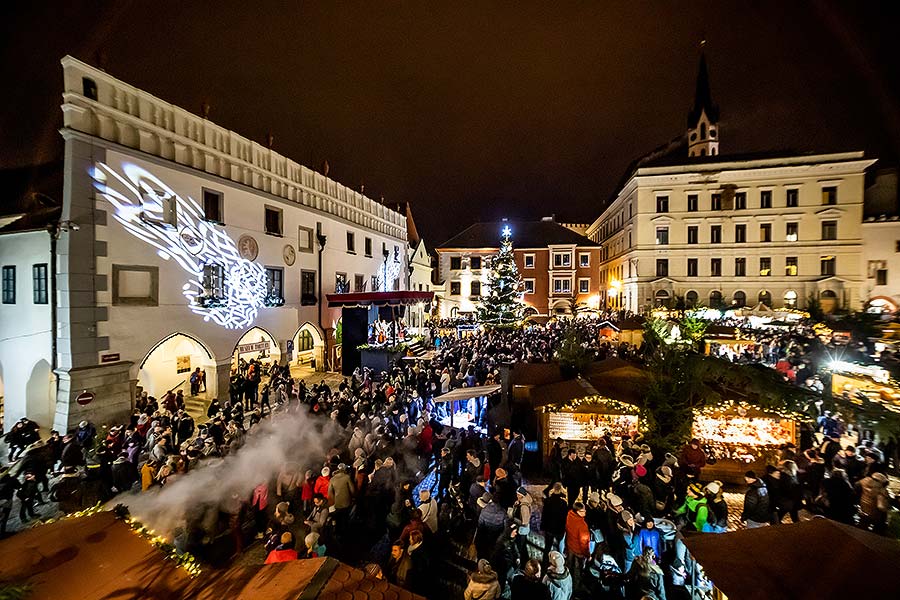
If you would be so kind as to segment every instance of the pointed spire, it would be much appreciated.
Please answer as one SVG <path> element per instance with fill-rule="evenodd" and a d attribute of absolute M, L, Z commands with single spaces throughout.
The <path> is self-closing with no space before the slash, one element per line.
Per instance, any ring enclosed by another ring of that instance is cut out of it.
<path fill-rule="evenodd" d="M 688 116 L 688 128 L 695 128 L 700 118 L 701 114 L 705 111 L 708 119 L 710 123 L 716 123 L 719 118 L 719 107 L 713 103 L 711 94 L 707 62 L 704 49 L 705 45 L 705 39 L 701 43 L 701 53 L 698 74 L 696 84 L 694 105 Z"/>

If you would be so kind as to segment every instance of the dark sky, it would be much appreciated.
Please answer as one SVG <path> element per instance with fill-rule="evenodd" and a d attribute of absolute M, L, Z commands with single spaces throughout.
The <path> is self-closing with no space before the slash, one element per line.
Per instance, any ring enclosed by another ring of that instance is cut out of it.
<path fill-rule="evenodd" d="M 411 202 L 420 231 L 435 244 L 476 220 L 556 214 L 559 219 L 592 221 L 632 160 L 682 132 L 692 100 L 700 39 L 705 37 L 714 99 L 721 107 L 722 153 L 788 149 L 824 151 L 860 149 L 893 163 L 900 151 L 900 3 L 747 1 L 511 2 L 255 2 L 224 0 L 45 2 L 23 0 L 0 7 L 0 64 L 5 98 L 0 107 L 0 167 L 50 160 L 59 154 L 61 70 L 58 59 L 68 53 L 95 65 L 101 55 L 110 74 L 196 113 L 207 99 L 213 121 L 260 142 L 272 131 L 276 150 L 315 169 L 327 158 L 334 179 L 390 202 Z"/>

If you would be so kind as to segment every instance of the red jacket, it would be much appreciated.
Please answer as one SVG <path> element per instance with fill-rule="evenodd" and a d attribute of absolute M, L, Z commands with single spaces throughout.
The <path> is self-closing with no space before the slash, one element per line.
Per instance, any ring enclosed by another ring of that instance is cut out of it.
<path fill-rule="evenodd" d="M 571 509 L 566 517 L 566 551 L 587 559 L 590 555 L 590 531 L 584 518 L 580 516 Z"/>
<path fill-rule="evenodd" d="M 330 476 L 319 476 L 316 480 L 314 487 L 314 493 L 321 494 L 324 498 L 328 499 L 328 488 L 330 481 Z"/>
<path fill-rule="evenodd" d="M 277 549 L 270 552 L 267 557 L 264 564 L 269 564 L 292 561 L 298 559 L 298 554 L 296 550 L 292 549 L 277 550 Z"/>

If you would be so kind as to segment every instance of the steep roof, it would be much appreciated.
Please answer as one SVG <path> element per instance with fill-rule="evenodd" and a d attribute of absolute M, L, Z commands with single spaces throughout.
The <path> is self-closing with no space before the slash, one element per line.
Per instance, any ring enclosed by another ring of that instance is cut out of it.
<path fill-rule="evenodd" d="M 407 225 L 407 240 L 411 246 L 415 246 L 421 239 L 417 230 L 409 202 L 406 202 L 405 213 Z"/>
<path fill-rule="evenodd" d="M 688 128 L 692 129 L 696 127 L 700 118 L 701 114 L 705 111 L 710 122 L 715 123 L 719 120 L 719 107 L 712 101 L 707 64 L 705 54 L 701 54 L 697 80 L 696 84 L 694 105 L 688 115 Z"/>
<path fill-rule="evenodd" d="M 61 162 L 55 162 L 0 171 L 0 233 L 43 229 L 50 223 L 58 220 L 61 214 L 63 178 L 63 166 Z"/>
<path fill-rule="evenodd" d="M 600 245 L 585 237 L 551 220 L 539 221 L 506 221 L 484 222 L 475 223 L 442 244 L 437 248 L 495 248 L 499 247 L 502 229 L 508 225 L 512 231 L 512 239 L 514 248 L 540 248 L 558 244 L 573 244 L 584 247 L 595 247 Z"/>

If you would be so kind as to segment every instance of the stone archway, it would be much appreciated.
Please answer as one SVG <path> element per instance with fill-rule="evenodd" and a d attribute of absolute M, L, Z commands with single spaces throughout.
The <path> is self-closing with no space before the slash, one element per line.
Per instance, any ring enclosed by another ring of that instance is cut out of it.
<path fill-rule="evenodd" d="M 51 393 L 51 379 L 52 375 L 50 365 L 46 360 L 42 359 L 33 366 L 28 380 L 26 384 L 26 416 L 39 424 L 43 428 L 50 429 L 53 425 L 55 415 L 56 399 Z"/>
<path fill-rule="evenodd" d="M 151 396 L 160 400 L 167 391 L 175 389 L 182 389 L 186 396 L 190 395 L 190 375 L 199 367 L 205 375 L 206 388 L 201 386 L 200 397 L 213 398 L 217 392 L 217 367 L 215 358 L 206 345 L 194 336 L 179 332 L 168 336 L 153 346 L 140 364 L 137 377 L 137 384 Z"/>
<path fill-rule="evenodd" d="M 254 359 L 267 365 L 274 363 L 280 364 L 281 352 L 278 342 L 268 331 L 258 326 L 255 326 L 245 332 L 237 342 L 233 351 L 232 362 L 232 367 L 237 368 L 240 360 L 247 361 Z"/>
<path fill-rule="evenodd" d="M 293 350 L 288 359 L 291 363 L 299 365 L 313 365 L 316 369 L 320 369 L 324 367 L 325 347 L 325 340 L 323 335 L 315 325 L 310 322 L 305 322 L 297 331 L 293 337 Z"/>

